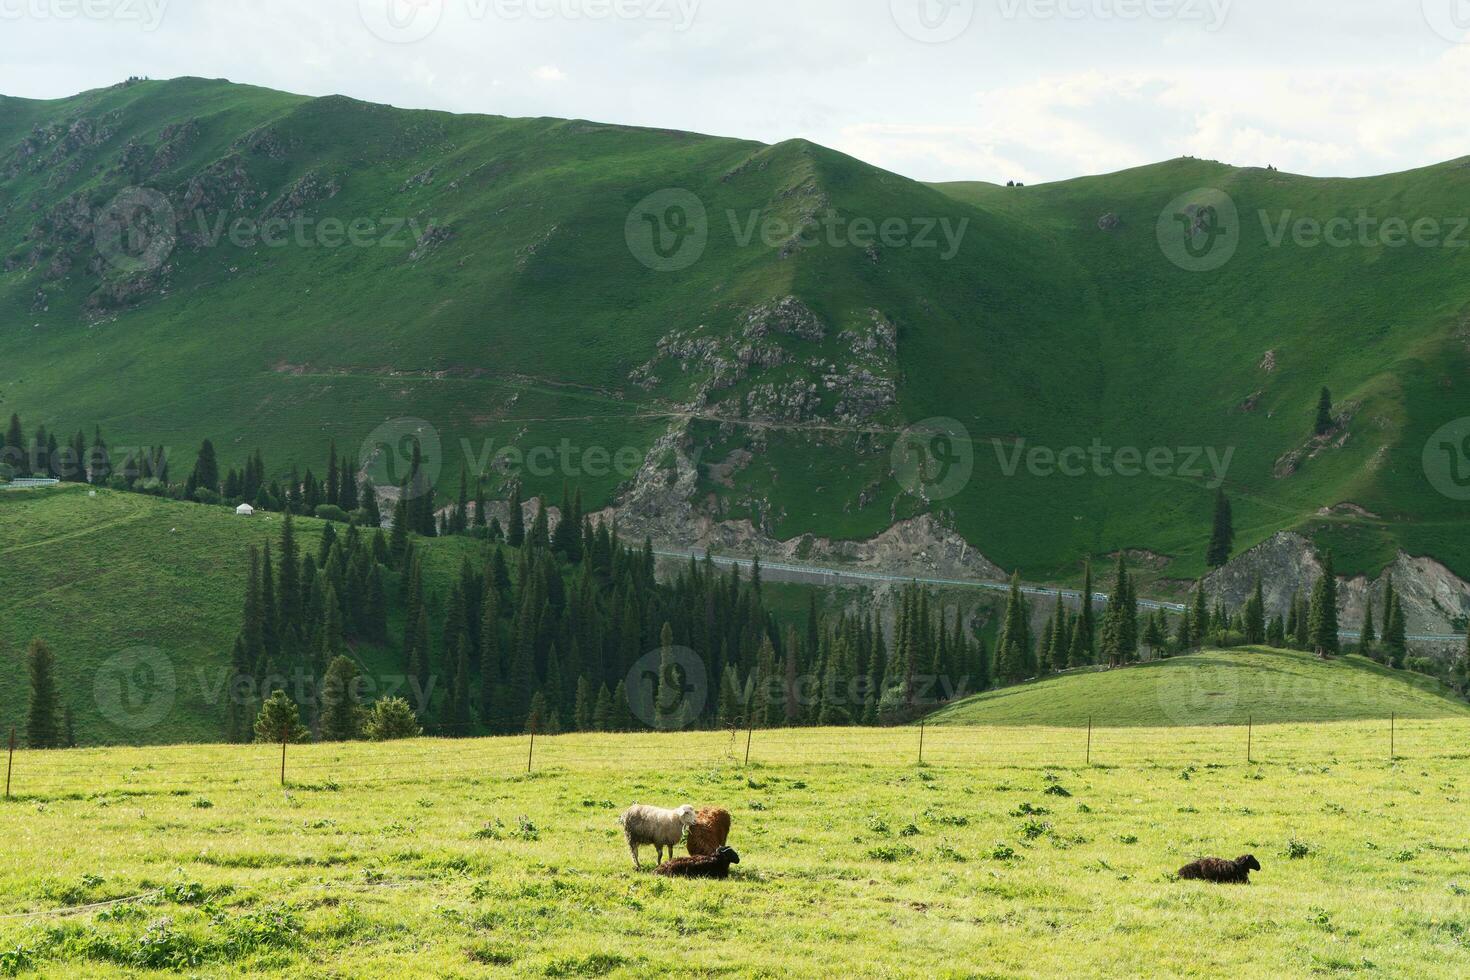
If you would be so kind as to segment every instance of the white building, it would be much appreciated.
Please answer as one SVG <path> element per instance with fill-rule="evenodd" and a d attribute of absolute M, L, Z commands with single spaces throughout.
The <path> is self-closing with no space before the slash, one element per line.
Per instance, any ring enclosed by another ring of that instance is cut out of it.
<path fill-rule="evenodd" d="M 235 511 L 237 516 L 253 516 L 255 512 L 253 507 L 251 505 L 242 503 Z"/>

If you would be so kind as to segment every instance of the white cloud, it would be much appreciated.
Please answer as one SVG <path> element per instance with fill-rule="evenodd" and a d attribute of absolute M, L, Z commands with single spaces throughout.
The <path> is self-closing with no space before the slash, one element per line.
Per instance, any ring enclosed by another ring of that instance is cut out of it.
<path fill-rule="evenodd" d="M 545 82 L 560 82 L 565 80 L 567 76 L 561 69 L 554 65 L 544 65 L 537 68 L 532 74 L 537 80 Z"/>

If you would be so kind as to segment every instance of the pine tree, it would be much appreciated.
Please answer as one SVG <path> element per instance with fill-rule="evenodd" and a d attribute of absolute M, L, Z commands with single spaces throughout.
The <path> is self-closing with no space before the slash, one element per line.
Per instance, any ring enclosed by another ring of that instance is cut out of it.
<path fill-rule="evenodd" d="M 472 645 L 468 633 L 462 633 L 458 640 L 447 706 L 446 726 L 451 737 L 463 737 L 470 734 L 474 723 L 472 707 L 470 657 Z"/>
<path fill-rule="evenodd" d="M 1204 583 L 1202 579 L 1197 584 L 1193 599 L 1193 604 L 1190 616 L 1191 632 L 1191 648 L 1197 649 L 1203 646 L 1208 635 L 1210 619 Z"/>
<path fill-rule="evenodd" d="M 544 692 L 538 690 L 532 697 L 526 717 L 524 732 L 528 734 L 532 733 L 547 734 L 551 728 L 548 705 Z"/>
<path fill-rule="evenodd" d="M 192 472 L 186 484 L 186 495 L 192 498 L 196 490 L 201 489 L 218 492 L 220 484 L 218 464 L 212 443 L 206 438 L 202 443 Z"/>
<path fill-rule="evenodd" d="M 1309 619 L 1310 644 L 1318 656 L 1324 659 L 1340 653 L 1337 599 L 1337 587 L 1332 553 L 1328 552 L 1324 557 L 1323 572 L 1313 590 Z"/>
<path fill-rule="evenodd" d="M 288 742 L 306 742 L 310 737 L 310 733 L 300 722 L 299 708 L 286 693 L 277 689 L 263 704 L 254 725 L 257 742 L 277 745 Z"/>
<path fill-rule="evenodd" d="M 592 717 L 592 729 L 599 732 L 607 732 L 612 730 L 614 713 L 611 693 L 604 682 L 599 689 Z"/>
<path fill-rule="evenodd" d="M 1265 609 L 1262 582 L 1257 576 L 1252 594 L 1246 605 L 1244 613 L 1244 626 L 1245 642 L 1250 645 L 1262 645 L 1266 640 Z"/>
<path fill-rule="evenodd" d="M 1211 537 L 1207 553 L 1207 565 L 1212 568 L 1222 567 L 1228 563 L 1234 546 L 1233 516 L 1230 502 L 1222 489 L 1217 492 Z"/>
<path fill-rule="evenodd" d="M 996 653 L 995 670 L 997 679 L 1005 683 L 1015 683 L 1034 675 L 1030 670 L 1031 659 L 1027 604 L 1021 591 L 1019 572 L 1012 575 L 1010 590 Z"/>
<path fill-rule="evenodd" d="M 1090 666 L 1092 662 L 1091 651 L 1087 648 L 1086 623 L 1080 614 L 1074 622 L 1068 650 L 1068 664 L 1070 668 L 1075 669 Z"/>
<path fill-rule="evenodd" d="M 1333 411 L 1333 404 L 1331 392 L 1327 387 L 1323 387 L 1320 394 L 1314 428 L 1315 435 L 1319 437 L 1327 435 L 1334 428 Z"/>
<path fill-rule="evenodd" d="M 1383 626 L 1382 645 L 1394 669 L 1403 669 L 1407 656 L 1406 622 L 1401 598 L 1395 590 L 1389 596 L 1391 605 Z"/>
<path fill-rule="evenodd" d="M 592 718 L 594 709 L 594 697 L 592 693 L 591 684 L 586 676 L 582 675 L 577 680 L 574 710 L 574 726 L 577 731 L 585 732 L 593 730 Z"/>
<path fill-rule="evenodd" d="M 328 668 L 322 685 L 320 727 L 321 738 L 325 741 L 346 741 L 358 738 L 361 732 L 362 711 L 357 701 L 357 686 L 359 671 L 355 663 L 346 656 L 338 656 L 332 660 Z"/>
<path fill-rule="evenodd" d="M 1370 598 L 1366 605 L 1363 626 L 1362 624 L 1359 651 L 1361 655 L 1371 658 L 1374 654 L 1375 647 L 1378 640 L 1372 602 Z"/>
<path fill-rule="evenodd" d="M 1279 649 L 1285 648 L 1287 644 L 1285 623 L 1282 617 L 1278 615 L 1271 618 L 1267 631 L 1267 645 Z"/>
<path fill-rule="evenodd" d="M 1309 649 L 1311 642 L 1310 619 L 1310 613 L 1308 600 L 1297 596 L 1296 623 L 1296 634 L 1294 638 L 1296 648 L 1302 650 Z"/>
<path fill-rule="evenodd" d="M 42 639 L 36 638 L 29 643 L 27 658 L 30 686 L 29 706 L 26 731 L 26 745 L 33 749 L 49 749 L 63 747 L 64 726 L 55 674 L 55 658 L 49 646 Z"/>
<path fill-rule="evenodd" d="M 528 540 L 529 546 L 533 549 L 545 550 L 550 547 L 549 528 L 549 520 L 544 497 L 538 497 L 536 510 Z"/>
<path fill-rule="evenodd" d="M 17 476 L 26 477 L 31 475 L 25 438 L 21 422 L 17 414 L 12 414 L 4 444 L 7 451 L 6 456 L 15 470 Z"/>

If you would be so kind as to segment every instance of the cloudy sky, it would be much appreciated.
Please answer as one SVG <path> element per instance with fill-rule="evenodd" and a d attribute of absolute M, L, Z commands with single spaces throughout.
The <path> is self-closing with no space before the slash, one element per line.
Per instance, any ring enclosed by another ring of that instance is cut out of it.
<path fill-rule="evenodd" d="M 55 98 L 134 75 L 219 77 L 307 94 L 339 93 L 394 105 L 521 116 L 557 116 L 692 130 L 769 141 L 803 136 L 919 179 L 1050 180 L 1129 167 L 1185 154 L 1325 176 L 1351 176 L 1400 170 L 1470 154 L 1470 0 L 0 0 L 0 94 Z"/>

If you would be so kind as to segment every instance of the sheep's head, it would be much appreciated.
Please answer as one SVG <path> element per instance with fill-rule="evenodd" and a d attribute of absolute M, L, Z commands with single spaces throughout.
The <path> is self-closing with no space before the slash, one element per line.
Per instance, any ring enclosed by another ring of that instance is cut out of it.
<path fill-rule="evenodd" d="M 688 827 L 695 825 L 697 821 L 697 815 L 695 809 L 692 805 L 685 804 L 677 808 L 675 812 L 678 816 L 683 826 Z"/>
<path fill-rule="evenodd" d="M 1237 866 L 1254 871 L 1261 871 L 1261 866 L 1257 859 L 1252 855 L 1244 855 L 1236 860 Z"/>
<path fill-rule="evenodd" d="M 740 859 L 737 853 L 734 849 L 727 846 L 722 846 L 717 849 L 715 856 L 719 859 L 724 860 L 731 864 L 740 864 Z"/>

